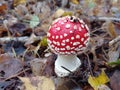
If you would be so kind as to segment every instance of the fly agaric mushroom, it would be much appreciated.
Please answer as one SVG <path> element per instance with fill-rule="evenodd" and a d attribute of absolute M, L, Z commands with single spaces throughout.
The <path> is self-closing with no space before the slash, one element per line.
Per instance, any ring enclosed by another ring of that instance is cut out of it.
<path fill-rule="evenodd" d="M 70 74 L 70 71 L 73 72 L 81 65 L 81 61 L 80 60 L 76 55 L 76 54 L 81 53 L 87 48 L 89 42 L 90 36 L 89 29 L 87 25 L 83 22 L 84 21 L 80 19 L 75 17 L 76 16 L 64 16 L 66 17 L 59 18 L 54 21 L 50 27 L 47 35 L 48 39 L 46 40 L 48 40 L 48 44 L 52 51 L 56 53 L 57 55 L 58 53 L 58 56 L 55 62 L 55 72 L 58 76 L 62 77 L 67 76 Z M 67 69 L 69 70 L 66 70 Z"/>

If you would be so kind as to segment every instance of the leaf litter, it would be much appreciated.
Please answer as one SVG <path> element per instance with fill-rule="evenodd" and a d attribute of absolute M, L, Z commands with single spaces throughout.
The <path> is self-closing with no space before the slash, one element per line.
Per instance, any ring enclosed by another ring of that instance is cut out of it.
<path fill-rule="evenodd" d="M 35 90 L 36 88 L 39 90 L 80 90 L 92 90 L 96 87 L 100 90 L 118 90 L 120 86 L 118 83 L 120 67 L 120 36 L 119 38 L 120 32 L 120 1 L 118 0 L 5 0 L 1 0 L 0 5 L 0 89 L 3 90 Z M 70 74 L 68 77 L 62 78 L 57 77 L 54 71 L 54 63 L 57 57 L 57 55 L 52 52 L 48 47 L 46 38 L 47 32 L 52 21 L 58 18 L 64 16 L 69 15 L 74 15 L 84 20 L 88 25 L 90 29 L 91 34 L 90 35 L 91 37 L 89 46 L 85 52 L 76 56 L 82 60 L 82 66 L 75 72 Z M 90 76 L 95 79 L 89 80 Z M 100 79 L 105 81 L 101 83 Z M 102 71 L 104 68 L 104 76 Z M 96 86 L 99 82 L 99 87 Z"/>

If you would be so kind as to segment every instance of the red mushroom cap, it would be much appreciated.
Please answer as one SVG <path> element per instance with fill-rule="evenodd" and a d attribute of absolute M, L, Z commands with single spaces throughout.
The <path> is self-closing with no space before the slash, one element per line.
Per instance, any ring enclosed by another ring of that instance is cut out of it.
<path fill-rule="evenodd" d="M 89 42 L 90 36 L 89 30 L 87 25 L 82 21 L 84 20 L 79 20 L 81 19 L 74 17 L 76 16 L 67 16 L 65 17 L 59 18 L 54 21 L 50 27 L 47 35 L 48 39 L 48 43 L 50 47 L 55 53 L 64 54 L 76 54 L 80 53 L 85 50 Z"/>

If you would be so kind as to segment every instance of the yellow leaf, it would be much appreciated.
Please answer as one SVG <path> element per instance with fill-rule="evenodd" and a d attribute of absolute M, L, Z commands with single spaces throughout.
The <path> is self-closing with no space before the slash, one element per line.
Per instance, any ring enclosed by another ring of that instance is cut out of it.
<path fill-rule="evenodd" d="M 71 0 L 71 2 L 75 4 L 79 4 L 79 0 Z"/>
<path fill-rule="evenodd" d="M 41 82 L 39 83 L 38 84 L 37 90 L 55 90 L 55 85 L 53 81 L 52 80 L 52 79 L 44 77 L 45 76 L 42 76 L 38 78 Z"/>
<path fill-rule="evenodd" d="M 90 75 L 88 79 L 88 83 L 96 90 L 97 90 L 97 89 L 100 85 L 104 85 L 105 83 L 109 82 L 109 78 L 108 77 L 105 73 L 103 69 L 101 73 L 98 77 L 93 77 Z"/>
<path fill-rule="evenodd" d="M 108 82 L 109 82 L 109 78 L 108 77 L 105 73 L 103 69 L 101 73 L 97 78 L 97 80 L 98 80 L 100 84 L 104 84 Z"/>
<path fill-rule="evenodd" d="M 14 4 L 12 5 L 16 6 L 20 4 L 25 4 L 26 2 L 26 0 L 14 0 Z"/>
<path fill-rule="evenodd" d="M 97 90 L 97 88 L 99 85 L 99 83 L 95 77 L 93 77 L 90 75 L 88 79 L 88 83 L 96 90 Z"/>
<path fill-rule="evenodd" d="M 64 16 L 68 16 L 66 15 L 72 16 L 74 14 L 71 12 L 65 12 L 61 15 Z"/>
<path fill-rule="evenodd" d="M 26 90 L 55 90 L 55 85 L 51 78 L 48 78 L 44 76 L 38 76 L 34 77 L 28 77 L 30 78 L 26 77 L 19 77 L 20 80 L 24 83 L 25 89 Z"/>
<path fill-rule="evenodd" d="M 24 83 L 25 89 L 26 90 L 36 90 L 38 88 L 34 86 L 31 84 L 31 83 L 30 79 L 25 77 L 19 77 L 20 80 Z"/>

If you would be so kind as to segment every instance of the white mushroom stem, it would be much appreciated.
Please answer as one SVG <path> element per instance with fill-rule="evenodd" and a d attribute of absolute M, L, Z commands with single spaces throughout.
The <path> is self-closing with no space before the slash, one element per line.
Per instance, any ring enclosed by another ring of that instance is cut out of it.
<path fill-rule="evenodd" d="M 59 77 L 65 77 L 65 76 L 68 76 L 70 74 L 70 71 L 73 72 L 81 65 L 81 62 L 80 59 L 76 55 L 58 55 L 58 57 L 57 60 L 55 61 L 55 72 L 57 74 L 57 76 L 59 76 Z M 65 70 L 68 69 L 68 70 Z M 67 68 L 65 69 L 65 68 Z M 64 67 L 64 68 L 63 68 Z M 68 71 L 69 70 L 69 71 Z"/>

